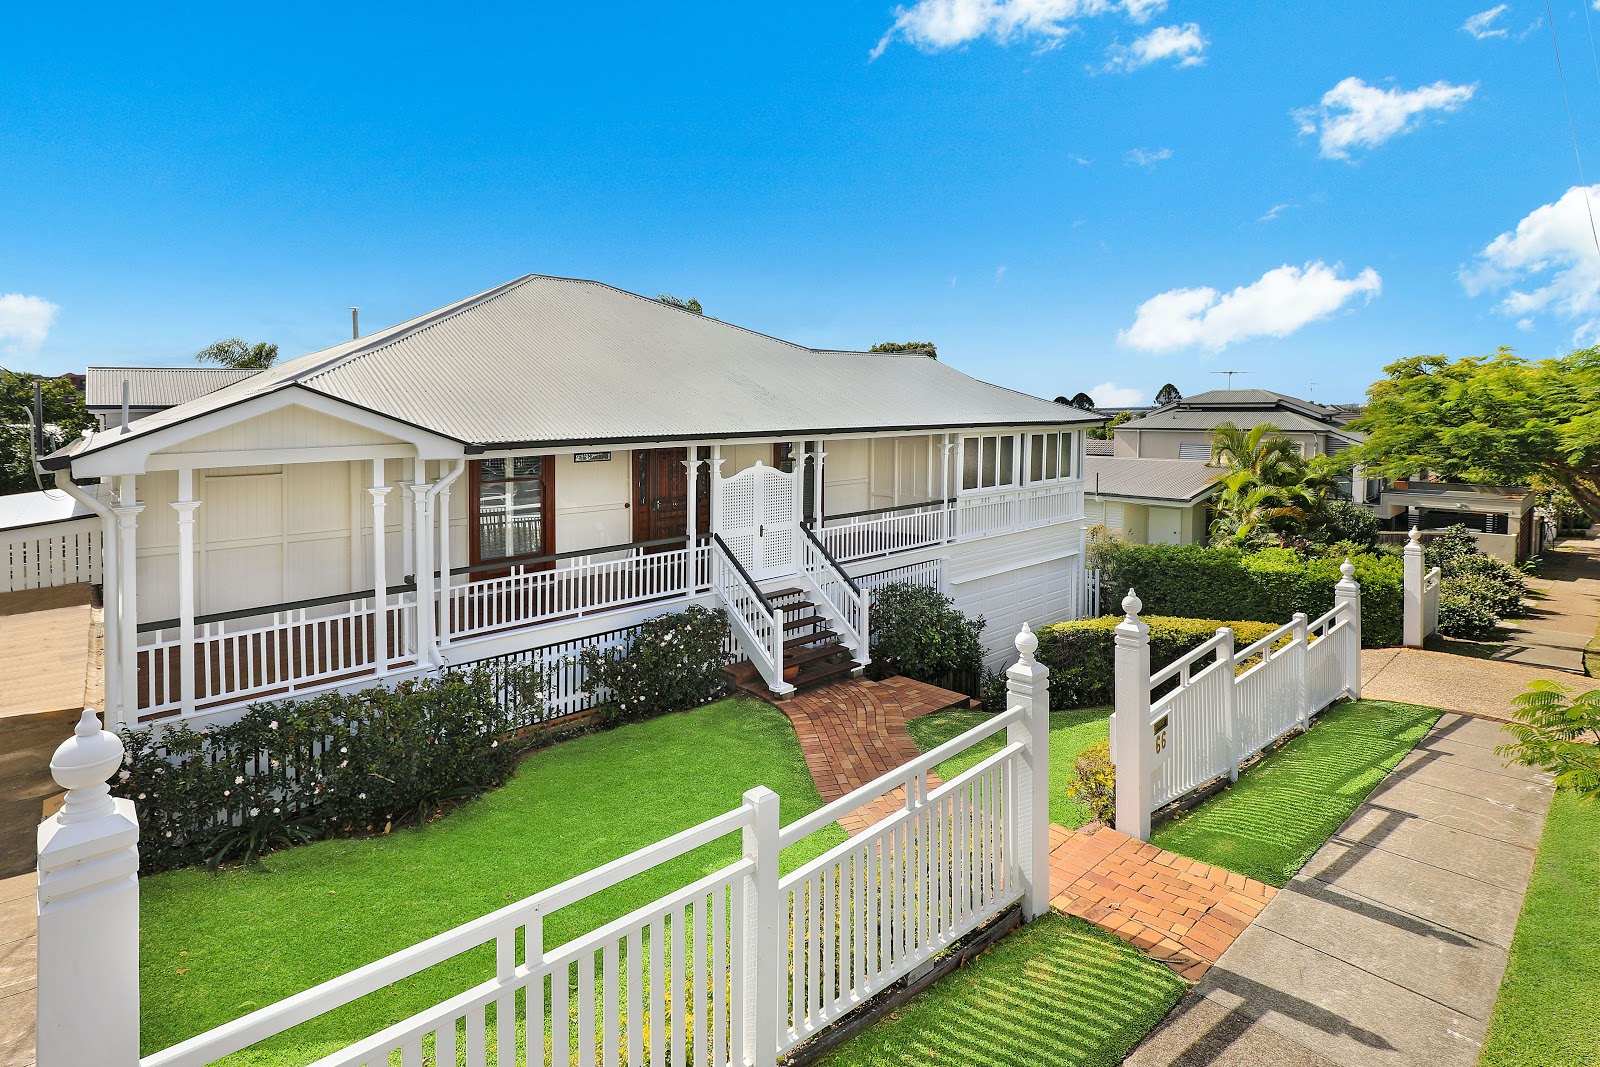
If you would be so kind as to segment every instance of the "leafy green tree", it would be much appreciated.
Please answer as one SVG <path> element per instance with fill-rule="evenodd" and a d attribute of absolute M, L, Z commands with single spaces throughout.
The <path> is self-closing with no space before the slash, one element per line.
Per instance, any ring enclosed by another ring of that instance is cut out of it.
<path fill-rule="evenodd" d="M 1173 383 L 1167 383 L 1155 394 L 1155 405 L 1162 406 L 1182 400 L 1182 395 Z"/>
<path fill-rule="evenodd" d="M 1575 695 L 1571 689 L 1553 681 L 1540 679 L 1530 683 L 1527 691 L 1514 698 L 1513 722 L 1504 728 L 1516 741 L 1496 747 L 1496 753 L 1523 764 L 1553 773 L 1555 785 L 1570 788 L 1589 799 L 1600 795 L 1600 690 L 1592 690 Z"/>
<path fill-rule="evenodd" d="M 1093 398 L 1084 392 L 1079 392 L 1066 401 L 1067 405 L 1086 411 L 1092 411 L 1096 410 Z"/>
<path fill-rule="evenodd" d="M 204 363 L 209 362 L 233 369 L 264 369 L 273 365 L 279 356 L 277 344 L 262 342 L 251 345 L 238 338 L 228 338 L 217 341 L 196 353 L 195 361 Z"/>
<path fill-rule="evenodd" d="M 924 353 L 933 358 L 937 359 L 936 343 L 929 341 L 914 341 L 912 342 L 883 342 L 872 345 L 869 351 L 880 353 L 894 353 L 909 352 Z"/>
<path fill-rule="evenodd" d="M 55 451 L 95 424 L 85 407 L 83 396 L 69 377 L 48 378 L 0 369 L 0 494 L 36 491 L 39 486 L 32 464 L 32 422 L 34 382 L 41 382 L 45 430 L 43 455 Z"/>
<path fill-rule="evenodd" d="M 1282 543 L 1288 533 L 1304 530 L 1312 522 L 1332 484 L 1332 474 L 1320 470 L 1308 483 L 1309 467 L 1292 442 L 1273 424 L 1265 421 L 1247 430 L 1225 421 L 1213 429 L 1211 464 L 1223 469 L 1216 480 L 1223 486 L 1216 503 L 1212 542 L 1243 547 Z"/>
<path fill-rule="evenodd" d="M 1504 346 L 1491 355 L 1452 360 L 1442 355 L 1415 356 L 1387 365 L 1385 378 L 1369 387 L 1367 406 L 1351 426 L 1367 436 L 1365 443 L 1342 454 L 1372 474 L 1405 478 L 1426 470 L 1448 480 L 1507 485 L 1548 484 L 1566 490 L 1591 521 L 1600 521 L 1600 348 L 1583 349 L 1558 358 L 1529 362 Z"/>
<path fill-rule="evenodd" d="M 700 302 L 695 298 L 681 298 L 669 293 L 663 293 L 657 295 L 657 300 L 668 305 L 699 315 L 703 315 L 703 308 Z"/>
<path fill-rule="evenodd" d="M 1119 413 L 1104 424 L 1090 427 L 1086 432 L 1089 438 L 1099 440 L 1109 440 L 1114 438 L 1114 432 L 1117 427 L 1139 417 L 1139 413 L 1131 410 L 1126 410 Z"/>

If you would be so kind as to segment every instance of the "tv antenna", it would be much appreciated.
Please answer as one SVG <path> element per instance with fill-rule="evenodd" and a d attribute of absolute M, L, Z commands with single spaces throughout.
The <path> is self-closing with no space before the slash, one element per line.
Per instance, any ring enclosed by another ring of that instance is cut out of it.
<path fill-rule="evenodd" d="M 1227 388 L 1231 389 L 1231 383 L 1233 375 L 1242 374 L 1247 374 L 1251 372 L 1245 370 L 1217 370 L 1209 373 L 1227 375 Z"/>

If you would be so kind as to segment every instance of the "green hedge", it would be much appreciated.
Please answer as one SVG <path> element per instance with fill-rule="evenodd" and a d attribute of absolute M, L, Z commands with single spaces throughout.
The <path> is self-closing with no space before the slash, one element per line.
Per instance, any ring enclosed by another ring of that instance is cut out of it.
<path fill-rule="evenodd" d="M 352 693 L 325 693 L 306 699 L 256 702 L 238 721 L 197 731 L 184 724 L 124 731 L 125 767 L 112 784 L 113 794 L 135 800 L 139 819 L 141 868 L 148 872 L 200 863 L 252 862 L 266 851 L 327 837 L 384 832 L 401 823 L 424 821 L 445 804 L 469 798 L 503 782 L 517 757 L 518 746 L 504 740 L 526 712 L 541 719 L 542 678 L 529 667 L 479 667 Z"/>
<path fill-rule="evenodd" d="M 1121 617 L 1105 617 L 1052 624 L 1038 629 L 1038 660 L 1050 669 L 1051 706 L 1054 710 L 1112 704 L 1114 693 L 1114 631 Z M 1211 638 L 1219 627 L 1228 626 L 1234 629 L 1236 649 L 1261 639 L 1278 627 L 1274 624 L 1251 621 L 1226 622 L 1207 619 L 1140 616 L 1149 629 L 1152 671 L 1158 671 Z"/>
<path fill-rule="evenodd" d="M 1331 610 L 1341 559 L 1330 557 L 1307 557 L 1289 549 L 1269 549 L 1248 554 L 1237 549 L 1166 545 L 1118 544 L 1099 548 L 1098 561 L 1102 570 L 1102 609 L 1114 613 L 1131 585 L 1147 608 L 1170 617 L 1249 620 L 1283 625 L 1297 611 L 1314 618 Z M 1362 592 L 1362 638 L 1367 648 L 1400 645 L 1403 635 L 1403 562 L 1399 555 L 1362 554 L 1351 557 Z"/>

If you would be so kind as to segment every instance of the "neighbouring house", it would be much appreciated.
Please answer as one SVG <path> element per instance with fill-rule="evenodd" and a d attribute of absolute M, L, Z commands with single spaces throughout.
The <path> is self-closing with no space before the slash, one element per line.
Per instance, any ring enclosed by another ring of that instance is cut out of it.
<path fill-rule="evenodd" d="M 1530 489 L 1409 479 L 1395 481 L 1384 490 L 1378 512 L 1397 532 L 1382 535 L 1386 541 L 1402 545 L 1411 527 L 1427 532 L 1460 525 L 1472 533 L 1482 551 L 1512 563 L 1541 552 L 1546 544 L 1546 524 L 1535 515 L 1535 495 Z"/>
<path fill-rule="evenodd" d="M 204 366 L 182 367 L 136 367 L 92 366 L 87 368 L 85 376 L 85 406 L 103 430 L 117 427 L 182 404 L 257 374 L 259 370 Z"/>
<path fill-rule="evenodd" d="M 1221 489 L 1216 480 L 1220 471 L 1204 462 L 1186 459 L 1137 459 L 1089 454 L 1085 460 L 1086 519 L 1090 526 L 1103 526 L 1107 532 L 1136 543 L 1206 544 L 1210 503 Z"/>
<path fill-rule="evenodd" d="M 1244 428 L 1270 421 L 1307 456 L 1333 455 L 1362 441 L 1361 435 L 1346 428 L 1337 410 L 1262 389 L 1222 390 L 1205 392 L 1164 405 L 1114 428 L 1114 456 L 1131 458 L 1210 460 L 1214 428 L 1225 422 Z"/>
<path fill-rule="evenodd" d="M 817 351 L 594 282 L 528 275 L 405 323 L 286 362 L 81 439 L 46 459 L 60 486 L 96 512 L 104 534 L 107 692 L 113 722 L 226 714 L 263 695 L 307 693 L 514 654 L 538 654 L 550 663 L 658 613 L 698 603 L 727 609 L 737 650 L 778 694 L 847 673 L 869 660 L 871 590 L 893 579 L 946 589 L 966 613 L 986 616 L 988 665 L 1002 665 L 1019 624 L 1076 617 L 1084 594 L 1084 429 L 1099 417 L 975 380 L 926 355 Z M 183 368 L 139 394 L 154 409 L 197 376 Z"/>

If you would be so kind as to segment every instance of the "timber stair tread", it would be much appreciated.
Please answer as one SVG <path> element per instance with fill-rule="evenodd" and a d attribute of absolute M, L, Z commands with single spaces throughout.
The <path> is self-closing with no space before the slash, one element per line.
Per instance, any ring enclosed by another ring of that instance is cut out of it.
<path fill-rule="evenodd" d="M 825 624 L 829 621 L 821 615 L 814 614 L 802 618 L 784 621 L 784 631 L 796 629 L 810 625 Z"/>
<path fill-rule="evenodd" d="M 785 651 L 798 647 L 831 638 L 837 640 L 838 636 L 832 629 L 823 629 L 818 631 L 786 639 L 783 644 Z"/>
<path fill-rule="evenodd" d="M 802 671 L 790 682 L 799 690 L 813 688 L 850 674 L 857 669 L 857 664 L 850 658 L 838 663 L 830 663 L 808 671 Z"/>
<path fill-rule="evenodd" d="M 774 601 L 795 596 L 804 596 L 808 591 L 801 587 L 790 587 L 771 592 L 765 594 L 769 601 Z"/>
<path fill-rule="evenodd" d="M 798 666 L 835 656 L 848 651 L 836 638 L 830 638 L 827 643 L 811 648 L 801 649 L 792 653 L 785 652 L 784 663 L 786 668 Z"/>

